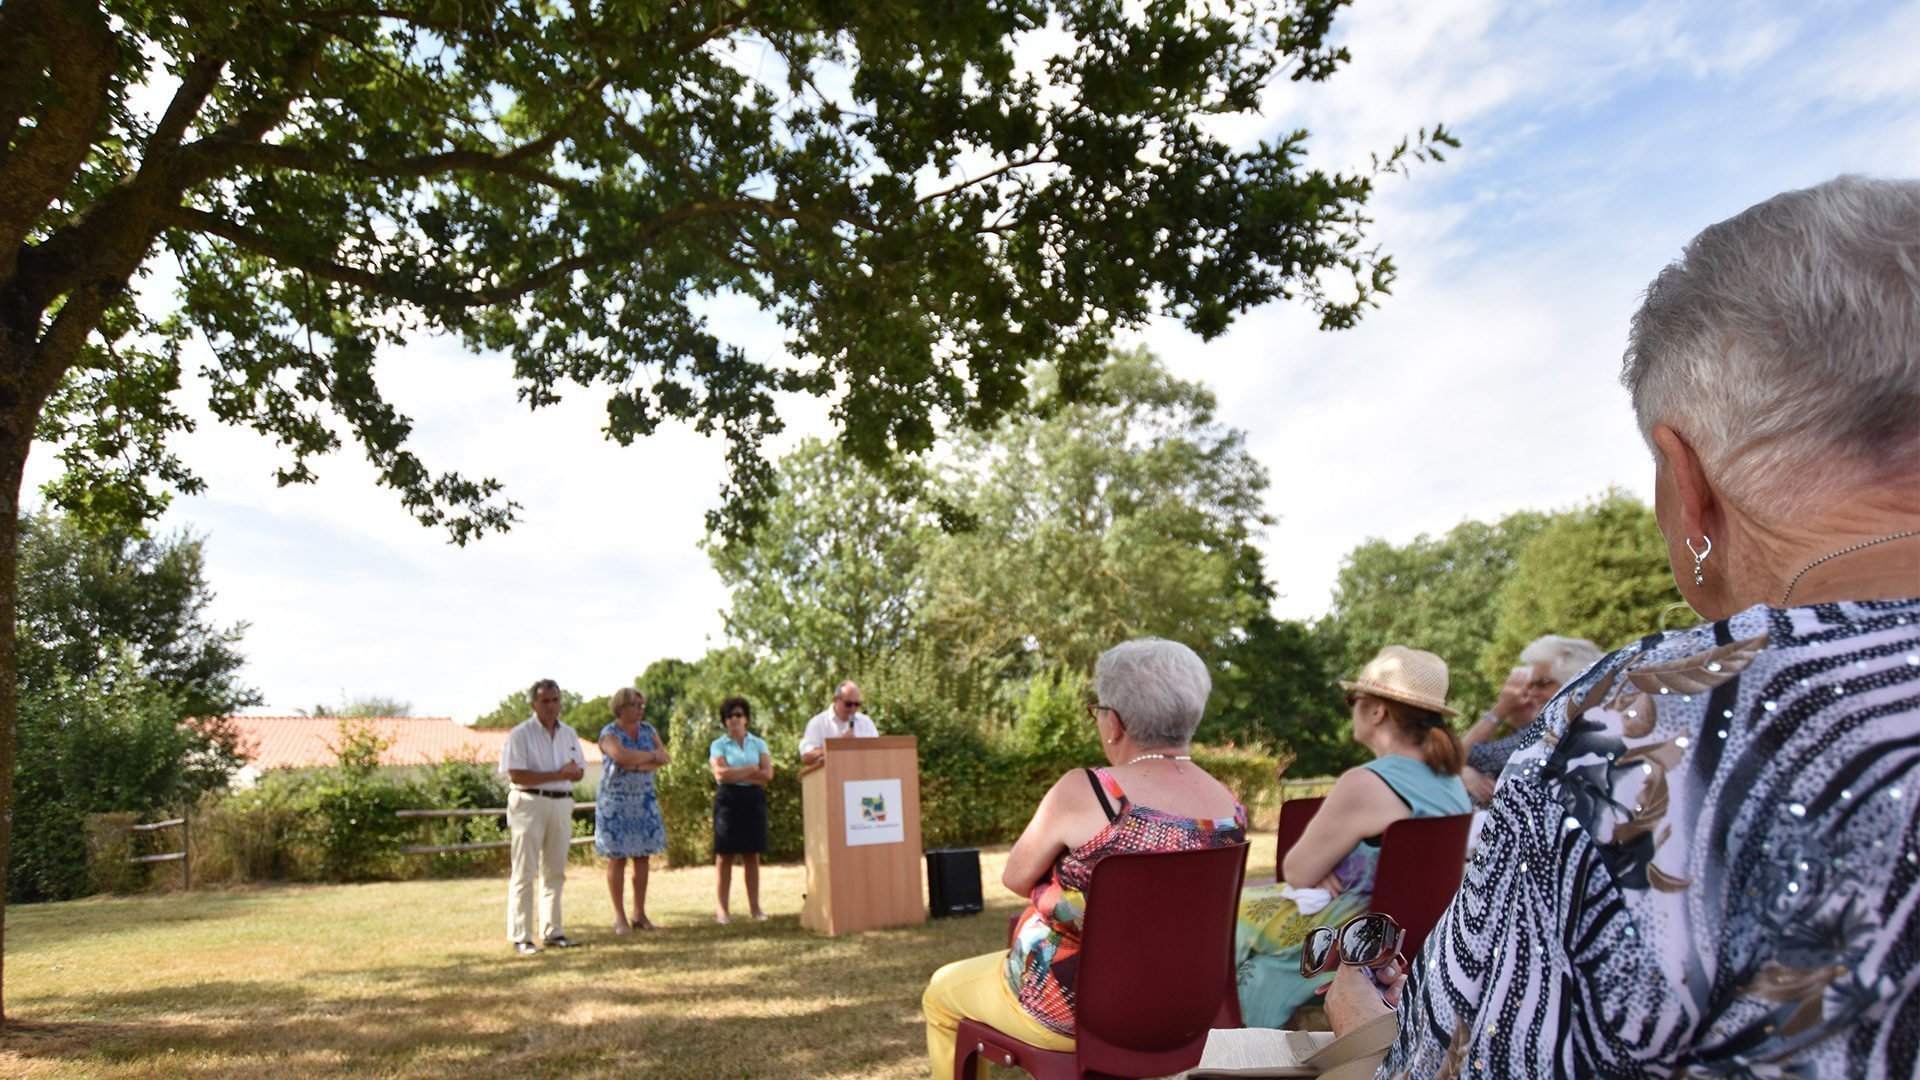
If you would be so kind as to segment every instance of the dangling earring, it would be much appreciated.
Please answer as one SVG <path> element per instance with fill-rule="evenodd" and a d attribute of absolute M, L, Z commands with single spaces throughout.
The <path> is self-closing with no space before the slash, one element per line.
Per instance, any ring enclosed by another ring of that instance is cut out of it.
<path fill-rule="evenodd" d="M 1702 538 L 1704 546 L 1704 550 L 1695 550 L 1690 536 L 1683 538 L 1687 550 L 1694 556 L 1694 572 L 1693 583 L 1697 586 L 1704 585 L 1704 575 L 1702 566 L 1712 549 L 1712 545 L 1710 537 L 1703 533 Z"/>

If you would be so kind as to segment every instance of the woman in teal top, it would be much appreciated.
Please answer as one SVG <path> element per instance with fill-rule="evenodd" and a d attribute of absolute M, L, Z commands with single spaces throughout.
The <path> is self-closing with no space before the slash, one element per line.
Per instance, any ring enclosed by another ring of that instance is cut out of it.
<path fill-rule="evenodd" d="M 736 696 L 723 700 L 720 711 L 728 734 L 712 741 L 708 757 L 717 784 L 714 805 L 714 846 L 717 874 L 717 922 L 724 925 L 730 922 L 730 898 L 733 858 L 741 857 L 752 919 L 764 920 L 759 898 L 759 861 L 767 846 L 767 806 L 765 787 L 772 777 L 771 757 L 767 745 L 760 737 L 749 733 L 750 707 L 745 698 Z"/>
<path fill-rule="evenodd" d="M 1282 884 L 1246 890 L 1242 897 L 1236 943 L 1243 1022 L 1250 1027 L 1284 1027 L 1297 1007 L 1313 1000 L 1315 988 L 1331 979 L 1331 972 L 1308 980 L 1299 974 L 1300 946 L 1311 927 L 1338 924 L 1369 909 L 1380 838 L 1390 824 L 1409 818 L 1469 813 L 1472 806 L 1459 776 L 1465 752 L 1445 719 L 1459 714 L 1444 705 L 1448 684 L 1446 663 L 1432 653 L 1389 645 L 1370 662 L 1355 682 L 1342 682 L 1353 723 L 1353 737 L 1375 754 L 1374 760 L 1343 773 L 1284 860 Z M 1332 896 L 1326 906 L 1304 915 L 1287 890 L 1322 889 Z"/>

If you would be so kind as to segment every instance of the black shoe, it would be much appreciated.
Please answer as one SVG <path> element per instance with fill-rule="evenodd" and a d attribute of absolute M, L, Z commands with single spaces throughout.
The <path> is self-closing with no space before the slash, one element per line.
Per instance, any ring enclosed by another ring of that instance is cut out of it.
<path fill-rule="evenodd" d="M 514 948 L 517 954 L 522 955 L 536 955 L 541 951 L 532 941 L 519 941 L 514 943 Z"/>
<path fill-rule="evenodd" d="M 544 945 L 549 948 L 572 948 L 578 947 L 582 944 L 563 935 L 558 935 L 546 939 Z"/>

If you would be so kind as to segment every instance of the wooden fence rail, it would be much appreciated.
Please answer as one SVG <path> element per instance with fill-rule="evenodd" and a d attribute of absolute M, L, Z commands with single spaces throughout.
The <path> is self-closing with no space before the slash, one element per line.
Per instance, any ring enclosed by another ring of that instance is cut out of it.
<path fill-rule="evenodd" d="M 128 855 L 129 864 L 150 864 L 175 861 L 181 862 L 183 875 L 182 890 L 191 890 L 190 846 L 190 827 L 185 816 L 163 821 L 130 826 L 130 832 L 141 833 L 176 827 L 181 828 L 181 851 L 140 856 Z"/>
<path fill-rule="evenodd" d="M 1329 776 L 1323 777 L 1288 778 L 1284 777 L 1280 780 L 1281 799 L 1284 803 L 1288 797 L 1288 789 L 1293 788 L 1329 788 L 1337 781 L 1338 777 Z"/>
<path fill-rule="evenodd" d="M 395 811 L 396 817 L 404 819 L 450 819 L 492 816 L 503 816 L 508 812 L 505 807 L 496 808 L 424 809 L 404 809 Z M 401 847 L 400 852 L 407 855 L 448 853 L 506 848 L 510 847 L 511 840 L 445 845 L 409 845 Z M 574 803 L 574 812 L 596 810 L 595 802 Z M 594 836 L 589 836 L 571 838 L 570 846 L 593 842 Z"/>

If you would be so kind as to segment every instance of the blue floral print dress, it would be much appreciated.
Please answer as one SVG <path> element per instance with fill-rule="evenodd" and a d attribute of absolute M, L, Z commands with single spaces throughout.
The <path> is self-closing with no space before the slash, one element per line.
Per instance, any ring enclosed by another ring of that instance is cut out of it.
<path fill-rule="evenodd" d="M 1912 1077 L 1920 1075 L 1920 599 L 1749 609 L 1721 622 L 1643 639 L 1601 661 L 1556 696 L 1533 725 L 1539 741 L 1517 753 L 1504 772 L 1461 890 L 1416 959 L 1385 1075 L 1417 1077 Z"/>
<path fill-rule="evenodd" d="M 602 774 L 596 797 L 595 852 L 602 857 L 615 858 L 643 857 L 665 852 L 666 842 L 663 819 L 655 791 L 655 779 L 653 771 L 633 771 L 620 768 L 609 758 L 603 757 Z M 626 749 L 649 752 L 658 746 L 658 735 L 651 725 L 641 722 L 636 736 L 628 736 L 617 723 L 609 723 L 600 734 L 602 740 L 611 735 Z"/>

